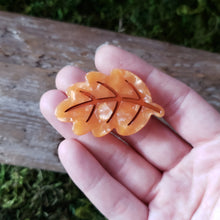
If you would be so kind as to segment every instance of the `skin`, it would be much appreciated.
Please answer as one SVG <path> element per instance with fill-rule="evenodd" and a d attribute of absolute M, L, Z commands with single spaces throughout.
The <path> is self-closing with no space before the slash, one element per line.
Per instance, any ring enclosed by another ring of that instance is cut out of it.
<path fill-rule="evenodd" d="M 164 107 L 166 113 L 164 119 L 174 128 L 171 129 L 155 118 L 151 118 L 148 124 L 139 132 L 133 135 L 123 138 L 130 146 L 110 134 L 100 138 L 95 138 L 89 133 L 82 136 L 75 136 L 71 130 L 71 124 L 58 121 L 54 115 L 55 108 L 66 97 L 64 91 L 73 83 L 84 80 L 85 73 L 76 67 L 68 66 L 63 68 L 56 77 L 56 85 L 57 89 L 46 92 L 42 97 L 40 103 L 41 112 L 49 122 L 65 139 L 60 145 L 58 151 L 60 160 L 73 182 L 80 188 L 91 201 L 108 219 L 117 220 L 131 220 L 135 219 L 142 220 L 186 220 L 190 219 L 197 220 L 220 220 L 220 114 L 194 91 L 179 81 L 165 74 L 134 55 L 110 45 L 105 45 L 96 50 L 95 61 L 97 70 L 106 74 L 110 73 L 113 68 L 119 68 L 126 69 L 141 77 L 151 91 L 153 101 Z"/>

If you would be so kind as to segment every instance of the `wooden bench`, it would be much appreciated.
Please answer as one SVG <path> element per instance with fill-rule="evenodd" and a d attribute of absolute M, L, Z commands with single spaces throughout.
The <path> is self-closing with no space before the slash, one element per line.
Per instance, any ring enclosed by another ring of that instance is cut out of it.
<path fill-rule="evenodd" d="M 54 88 L 54 81 L 57 71 L 64 66 L 68 64 L 75 65 L 87 71 L 95 69 L 93 60 L 95 51 L 98 46 L 106 42 L 123 48 L 136 54 L 155 66 L 162 69 L 174 77 L 184 82 L 201 94 L 207 101 L 220 111 L 220 55 L 204 51 L 177 46 L 162 42 L 113 32 L 43 19 L 28 17 L 22 15 L 0 12 L 0 128 L 0 162 L 4 163 L 63 172 L 64 170 L 57 157 L 57 147 L 61 139 L 60 135 L 48 124 L 39 111 L 39 100 L 42 94 L 46 91 Z"/>

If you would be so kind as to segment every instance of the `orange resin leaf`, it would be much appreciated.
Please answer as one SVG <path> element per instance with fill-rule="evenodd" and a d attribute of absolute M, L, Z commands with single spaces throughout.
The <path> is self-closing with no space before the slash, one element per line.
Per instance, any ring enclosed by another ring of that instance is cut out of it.
<path fill-rule="evenodd" d="M 61 102 L 57 107 L 55 113 L 56 116 L 60 121 L 73 123 L 73 132 L 78 135 L 82 135 L 92 131 L 94 136 L 99 137 L 106 135 L 114 129 L 116 129 L 117 133 L 121 135 L 130 135 L 135 133 L 145 126 L 152 114 L 158 117 L 163 117 L 164 113 L 164 109 L 160 106 L 152 101 L 150 93 L 147 87 L 141 79 L 134 74 L 126 70 L 118 69 L 114 69 L 111 73 L 111 75 L 106 75 L 99 72 L 90 72 L 86 74 L 86 81 L 76 83 L 68 88 L 66 93 L 67 93 L 68 98 Z"/>

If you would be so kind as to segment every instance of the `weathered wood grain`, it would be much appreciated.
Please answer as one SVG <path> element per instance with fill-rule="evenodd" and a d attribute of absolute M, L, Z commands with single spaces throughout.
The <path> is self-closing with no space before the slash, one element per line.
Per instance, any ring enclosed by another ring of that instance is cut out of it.
<path fill-rule="evenodd" d="M 64 171 L 57 157 L 56 150 L 61 137 L 44 119 L 39 110 L 39 101 L 40 97 L 46 90 L 54 88 L 54 81 L 56 73 L 59 69 L 68 64 L 75 65 L 87 71 L 95 69 L 93 61 L 95 50 L 101 44 L 107 42 L 121 47 L 136 54 L 155 66 L 162 69 L 171 75 L 183 81 L 198 92 L 220 112 L 220 55 L 198 50 L 173 45 L 166 43 L 143 38 L 130 36 L 94 28 L 90 28 L 77 25 L 58 22 L 45 19 L 41 19 L 3 12 L 0 12 L 0 122 L 0 162 L 11 164 L 58 171 Z"/>

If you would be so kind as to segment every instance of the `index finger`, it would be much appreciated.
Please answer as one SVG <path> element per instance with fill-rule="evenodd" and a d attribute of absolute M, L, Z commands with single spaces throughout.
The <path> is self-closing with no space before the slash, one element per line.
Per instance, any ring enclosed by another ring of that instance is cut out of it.
<path fill-rule="evenodd" d="M 104 45 L 96 51 L 95 61 L 97 69 L 102 72 L 109 74 L 113 68 L 119 68 L 126 69 L 138 75 L 147 85 L 152 93 L 153 101 L 165 108 L 165 118 L 167 121 L 183 138 L 194 146 L 204 141 L 214 138 L 220 131 L 220 114 L 201 97 L 193 90 L 184 84 L 150 65 L 138 57 L 128 52 L 116 47 L 109 45 Z"/>

